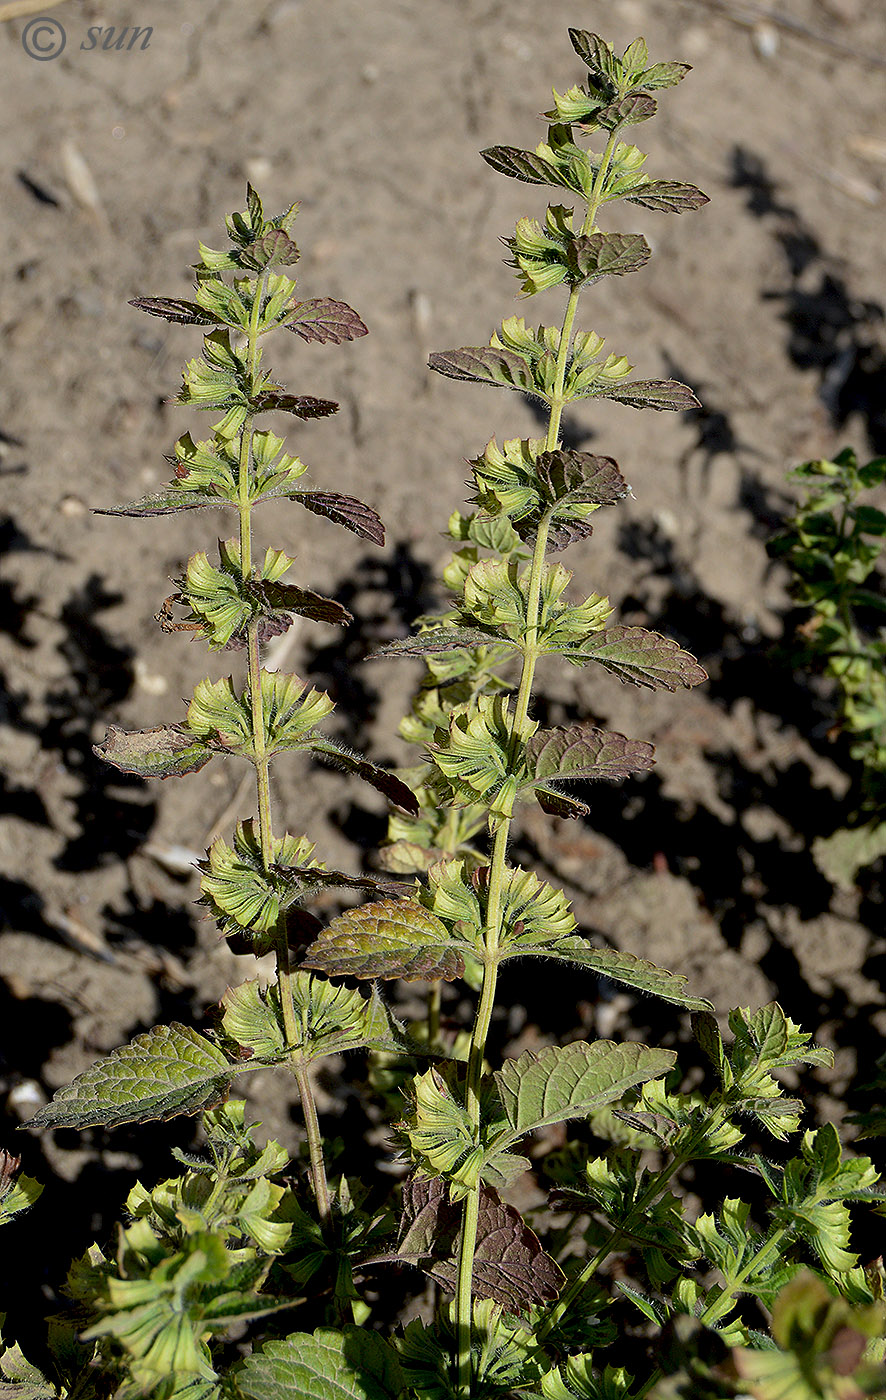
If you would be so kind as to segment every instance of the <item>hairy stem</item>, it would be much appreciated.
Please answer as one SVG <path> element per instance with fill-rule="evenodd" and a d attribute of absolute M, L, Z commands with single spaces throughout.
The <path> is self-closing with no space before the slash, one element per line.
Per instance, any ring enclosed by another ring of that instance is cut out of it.
<path fill-rule="evenodd" d="M 502 897 L 506 868 L 506 856 L 512 818 L 510 814 L 498 821 L 489 870 L 484 939 L 486 957 L 483 983 L 473 1029 L 468 1067 L 465 1104 L 473 1128 L 480 1130 L 480 1088 L 485 1050 L 494 1004 L 498 964 L 498 952 L 502 929 Z M 544 515 L 537 530 L 529 574 L 523 664 L 511 726 L 512 755 L 522 740 L 528 715 L 538 655 L 537 646 L 541 590 L 550 524 L 549 515 Z M 458 1389 L 462 1400 L 468 1400 L 471 1390 L 471 1359 L 472 1279 L 480 1194 L 479 1184 L 465 1198 L 458 1263 L 457 1306 Z M 581 285 L 571 287 L 561 326 L 554 387 L 551 397 L 545 449 L 553 450 L 558 446 L 563 409 L 565 404 L 564 387 Z M 581 232 L 586 235 L 593 230 L 619 132 L 618 128 L 612 131 L 600 159 Z"/>
<path fill-rule="evenodd" d="M 300 1063 L 294 1069 L 301 1099 L 311 1166 L 311 1178 L 321 1224 L 327 1230 L 331 1223 L 331 1206 L 324 1160 L 322 1140 L 314 1097 L 306 1064 Z"/>

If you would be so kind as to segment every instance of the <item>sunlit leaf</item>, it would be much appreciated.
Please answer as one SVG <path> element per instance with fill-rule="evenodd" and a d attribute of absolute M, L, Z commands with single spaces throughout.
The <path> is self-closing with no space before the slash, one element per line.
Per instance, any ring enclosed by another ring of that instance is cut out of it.
<path fill-rule="evenodd" d="M 450 378 L 503 386 L 530 393 L 538 391 L 530 368 L 522 357 L 513 351 L 492 346 L 466 347 L 446 352 L 436 352 L 430 355 L 428 363 L 431 369 Z"/>
<path fill-rule="evenodd" d="M 379 791 L 400 809 L 414 816 L 420 815 L 418 801 L 410 788 L 397 777 L 336 741 L 321 736 L 312 736 L 309 745 L 313 753 L 330 764 L 346 772 L 355 774 Z"/>
<path fill-rule="evenodd" d="M 672 691 L 681 686 L 689 688 L 707 680 L 707 673 L 692 656 L 671 639 L 640 627 L 618 625 L 605 629 L 585 640 L 575 650 L 563 650 L 567 659 L 578 664 L 598 662 L 624 682 L 655 689 L 663 688 Z"/>
<path fill-rule="evenodd" d="M 223 325 L 222 319 L 208 311 L 197 303 L 174 298 L 158 297 L 141 297 L 129 300 L 129 304 L 136 308 L 169 321 L 186 324 Z"/>
<path fill-rule="evenodd" d="M 384 526 L 380 518 L 372 508 L 355 498 L 336 492 L 302 491 L 289 494 L 289 499 L 296 501 L 308 510 L 341 525 L 353 533 L 380 546 L 384 544 L 385 538 Z"/>
<path fill-rule="evenodd" d="M 662 180 L 645 183 L 637 190 L 624 196 L 629 200 L 644 207 L 658 211 L 680 213 L 699 209 L 709 202 L 709 197 L 693 185 L 675 181 L 666 181 Z"/>
<path fill-rule="evenodd" d="M 145 1032 L 78 1075 L 71 1083 L 56 1091 L 52 1100 L 27 1123 L 30 1128 L 84 1128 L 92 1126 L 115 1127 L 126 1123 L 165 1120 L 184 1114 L 196 1114 L 221 1102 L 226 1097 L 233 1068 L 219 1049 L 190 1027 L 175 1023 Z"/>
<path fill-rule="evenodd" d="M 623 275 L 640 269 L 651 256 L 651 250 L 645 238 L 639 234 L 605 233 L 599 231 L 588 235 L 580 235 L 567 245 L 567 265 L 583 279 L 589 281 L 605 275 Z"/>
<path fill-rule="evenodd" d="M 296 1332 L 280 1341 L 271 1341 L 233 1368 L 229 1374 L 239 1395 L 246 1400 L 402 1400 L 404 1384 L 399 1362 L 392 1344 L 375 1331 L 347 1325 L 341 1332 L 323 1328 L 313 1333 Z"/>
<path fill-rule="evenodd" d="M 297 303 L 287 313 L 285 328 L 301 337 L 305 342 L 330 343 L 340 343 L 353 340 L 367 334 L 367 328 L 357 313 L 345 303 L 331 298 L 316 298 Z"/>
<path fill-rule="evenodd" d="M 386 899 L 349 910 L 332 921 L 309 949 L 301 965 L 334 976 L 413 980 L 453 980 L 464 973 L 464 946 L 450 933 L 442 922 L 413 898 Z"/>
<path fill-rule="evenodd" d="M 338 411 L 339 406 L 336 402 L 307 395 L 298 396 L 269 390 L 260 392 L 250 403 L 254 412 L 277 411 L 287 412 L 300 419 L 305 420 L 328 416 Z"/>
<path fill-rule="evenodd" d="M 685 411 L 701 407 L 700 403 L 689 387 L 673 380 L 648 380 L 606 385 L 595 390 L 599 394 L 638 409 L 651 408 L 657 410 Z"/>
<path fill-rule="evenodd" d="M 667 1001 L 691 1010 L 708 1011 L 713 1009 L 710 1002 L 703 998 L 695 997 L 687 992 L 688 981 L 685 976 L 667 971 L 646 960 L 618 950 L 595 947 L 578 935 L 545 942 L 538 938 L 513 938 L 508 942 L 507 957 L 544 956 L 568 962 L 641 992 L 656 995 Z"/>
<path fill-rule="evenodd" d="M 629 1088 L 667 1073 L 676 1059 L 674 1052 L 630 1042 L 620 1043 L 601 1040 L 591 1043 L 578 1041 L 565 1046 L 548 1046 L 539 1052 L 527 1051 L 516 1059 L 507 1061 L 493 1076 L 513 1136 L 518 1137 L 547 1125 L 586 1115 L 595 1109 L 622 1097 Z"/>
<path fill-rule="evenodd" d="M 110 726 L 102 743 L 94 746 L 93 750 L 97 756 L 121 770 L 137 774 L 142 777 L 159 777 L 182 776 L 199 770 L 212 758 L 212 749 L 203 741 L 179 726 L 160 726 L 145 730 L 127 731 L 115 726 Z"/>

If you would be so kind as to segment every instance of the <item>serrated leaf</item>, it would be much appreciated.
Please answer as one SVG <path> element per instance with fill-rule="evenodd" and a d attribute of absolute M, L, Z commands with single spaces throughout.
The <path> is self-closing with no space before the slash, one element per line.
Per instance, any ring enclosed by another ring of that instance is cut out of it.
<path fill-rule="evenodd" d="M 459 942 L 443 923 L 414 899 L 386 899 L 350 910 L 332 921 L 318 937 L 303 960 L 302 966 L 334 976 L 408 980 L 452 980 L 463 975 L 465 945 Z"/>
<path fill-rule="evenodd" d="M 488 632 L 478 628 L 441 627 L 429 629 L 410 638 L 393 640 L 371 654 L 367 659 L 371 660 L 384 658 L 411 657 L 439 654 L 455 650 L 472 649 L 483 646 L 498 646 L 513 647 L 517 645 L 509 639 L 500 637 L 493 631 Z"/>
<path fill-rule="evenodd" d="M 127 1123 L 169 1119 L 176 1116 L 201 1112 L 225 1100 L 234 1070 L 220 1050 L 192 1028 L 174 1022 L 168 1026 L 158 1026 L 113 1051 L 55 1093 L 52 1100 L 25 1125 L 34 1128 L 84 1128 L 94 1126 L 111 1128 Z"/>
<path fill-rule="evenodd" d="M 528 393 L 538 393 L 531 369 L 523 358 L 515 352 L 491 346 L 466 347 L 446 352 L 436 352 L 431 354 L 428 362 L 431 369 L 445 376 L 456 379 L 502 386 Z"/>
<path fill-rule="evenodd" d="M 328 343 L 340 343 L 353 340 L 368 334 L 367 328 L 357 313 L 346 303 L 330 298 L 315 298 L 294 304 L 286 315 L 285 328 L 301 337 L 305 342 Z"/>
<path fill-rule="evenodd" d="M 655 115 L 657 108 L 656 100 L 642 92 L 627 93 L 614 102 L 596 110 L 592 116 L 593 123 L 610 131 L 619 126 L 637 124 L 649 119 Z"/>
<path fill-rule="evenodd" d="M 269 1342 L 229 1372 L 239 1394 L 247 1400 L 400 1400 L 404 1392 L 404 1383 L 398 1358 L 391 1343 L 376 1332 L 354 1326 L 347 1326 L 340 1332 L 322 1328 L 313 1333 L 295 1333 L 282 1340 Z"/>
<path fill-rule="evenodd" d="M 699 209 L 709 202 L 709 197 L 693 185 L 675 181 L 662 181 L 645 182 L 636 192 L 627 194 L 625 198 L 644 207 L 661 212 L 680 213 Z"/>
<path fill-rule="evenodd" d="M 129 300 L 131 306 L 171 322 L 186 324 L 217 325 L 225 324 L 222 320 L 195 302 L 173 298 L 157 297 L 141 297 Z"/>
<path fill-rule="evenodd" d="M 585 280 L 590 280 L 607 275 L 623 275 L 638 270 L 651 258 L 651 250 L 645 238 L 639 234 L 629 234 L 596 232 L 589 235 L 579 235 L 567 246 L 567 265 Z"/>
<path fill-rule="evenodd" d="M 535 153 L 508 146 L 497 146 L 481 150 L 480 155 L 491 167 L 500 173 L 527 183 L 564 187 L 576 193 L 582 193 L 573 182 L 557 166 Z"/>
<path fill-rule="evenodd" d="M 303 616 L 311 620 L 345 626 L 353 622 L 353 615 L 338 602 L 314 591 L 293 585 L 263 580 L 248 581 L 244 586 L 247 595 L 256 599 L 265 613 L 281 612 Z"/>
<path fill-rule="evenodd" d="M 307 491 L 292 493 L 289 497 L 313 513 L 331 520 L 360 537 L 382 546 L 385 540 L 384 526 L 378 514 L 370 507 L 358 499 L 336 492 L 325 492 Z"/>
<path fill-rule="evenodd" d="M 513 1207 L 504 1203 L 490 1186 L 480 1185 L 480 1207 L 472 1285 L 473 1296 L 492 1299 L 515 1315 L 556 1298 L 563 1281 L 563 1273 Z M 462 1203 L 452 1203 L 444 1178 L 411 1177 L 403 1186 L 403 1214 L 396 1254 L 388 1257 L 413 1264 L 451 1293 L 456 1289 L 458 1248 L 462 1215 Z"/>
<path fill-rule="evenodd" d="M 394 775 L 334 740 L 312 736 L 309 746 L 314 754 L 342 770 L 356 775 L 371 785 L 397 807 L 413 816 L 418 816 L 420 811 L 418 801 L 410 788 Z"/>
<path fill-rule="evenodd" d="M 259 392 L 251 402 L 253 412 L 278 411 L 287 412 L 300 419 L 305 420 L 329 416 L 338 411 L 339 407 L 338 403 L 308 395 L 293 395 L 270 390 Z"/>
<path fill-rule="evenodd" d="M 674 641 L 659 634 L 640 627 L 618 625 L 608 628 L 582 642 L 579 650 L 563 652 L 567 659 L 584 664 L 590 661 L 598 662 L 624 682 L 655 689 L 663 688 L 674 692 L 679 685 L 688 688 L 707 680 L 707 674 L 695 659 Z"/>
<path fill-rule="evenodd" d="M 621 500 L 628 494 L 629 488 L 614 459 L 563 448 L 541 453 L 535 464 L 538 481 L 548 499 L 554 503 L 566 498 L 600 505 L 609 505 Z"/>
<path fill-rule="evenodd" d="M 676 1057 L 673 1052 L 630 1042 L 621 1043 L 601 1040 L 593 1043 L 575 1042 L 566 1046 L 549 1046 L 539 1052 L 527 1051 L 516 1059 L 507 1061 L 493 1076 L 512 1136 L 517 1137 L 551 1124 L 582 1116 L 623 1096 L 629 1088 L 665 1074 L 671 1069 Z"/>
<path fill-rule="evenodd" d="M 573 964 L 644 993 L 659 996 L 664 1000 L 691 1010 L 712 1011 L 713 1007 L 708 1000 L 689 995 L 686 990 L 688 983 L 685 976 L 667 971 L 646 960 L 618 950 L 595 948 L 582 937 L 562 937 L 549 943 L 515 940 L 508 945 L 506 956 L 545 956 Z"/>
<path fill-rule="evenodd" d="M 224 1032 L 240 1045 L 251 1049 L 258 1058 L 270 1062 L 281 1059 L 294 1049 L 303 1064 L 327 1055 L 358 1049 L 379 1041 L 390 1047 L 394 1041 L 391 1020 L 377 995 L 366 998 L 359 992 L 297 970 L 291 977 L 295 1027 L 295 1038 L 287 1045 L 277 986 L 261 989 L 257 981 L 248 982 L 228 991 L 222 999 Z"/>
<path fill-rule="evenodd" d="M 689 387 L 673 380 L 650 380 L 604 385 L 594 390 L 597 395 L 613 399 L 637 409 L 650 408 L 661 411 L 686 411 L 701 407 L 700 402 Z"/>
<path fill-rule="evenodd" d="M 654 746 L 646 741 L 630 740 L 620 733 L 604 731 L 586 722 L 570 728 L 557 728 L 539 731 L 530 738 L 526 747 L 526 759 L 533 778 L 538 780 L 598 779 L 617 782 L 632 772 L 649 770 L 654 763 Z"/>
<path fill-rule="evenodd" d="M 219 495 L 194 491 L 183 491 L 172 486 L 164 490 L 147 495 L 131 503 L 113 508 L 92 508 L 92 513 L 98 515 L 138 517 L 146 517 L 166 515 L 191 509 L 232 506 L 233 502 Z"/>
<path fill-rule="evenodd" d="M 282 228 L 266 228 L 258 238 L 243 248 L 241 256 L 245 265 L 258 269 L 264 269 L 274 266 L 292 265 L 299 260 L 300 255 L 298 247 Z"/>
<path fill-rule="evenodd" d="M 93 751 L 98 757 L 125 772 L 135 773 L 142 777 L 160 777 L 181 776 L 201 770 L 212 756 L 212 750 L 205 742 L 177 726 L 160 726 L 145 730 L 127 731 L 115 726 L 110 726 L 102 743 L 94 746 Z"/>

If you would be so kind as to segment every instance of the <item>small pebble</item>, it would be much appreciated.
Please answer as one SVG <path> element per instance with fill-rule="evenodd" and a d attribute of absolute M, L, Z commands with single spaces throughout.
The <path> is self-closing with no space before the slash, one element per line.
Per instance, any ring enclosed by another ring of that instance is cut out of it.
<path fill-rule="evenodd" d="M 62 498 L 59 508 L 61 514 L 66 517 L 70 518 L 83 517 L 87 512 L 87 508 L 85 504 L 79 497 L 73 495 L 69 495 Z"/>
<path fill-rule="evenodd" d="M 149 672 L 141 658 L 136 658 L 133 668 L 137 688 L 150 695 L 162 695 L 168 692 L 169 684 L 165 676 Z"/>
<path fill-rule="evenodd" d="M 771 60 L 777 55 L 779 47 L 779 36 L 777 28 L 772 23 L 761 21 L 754 25 L 751 31 L 751 40 L 755 53 L 764 60 Z"/>

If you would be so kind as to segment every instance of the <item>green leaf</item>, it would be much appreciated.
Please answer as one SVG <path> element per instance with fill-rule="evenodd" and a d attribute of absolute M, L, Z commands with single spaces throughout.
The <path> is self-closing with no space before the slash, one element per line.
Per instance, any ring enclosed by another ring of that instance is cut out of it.
<path fill-rule="evenodd" d="M 341 1332 L 321 1328 L 313 1333 L 295 1333 L 280 1341 L 272 1341 L 240 1363 L 229 1373 L 238 1393 L 246 1400 L 400 1400 L 404 1393 L 404 1383 L 398 1359 L 392 1344 L 378 1333 L 354 1326 L 346 1326 Z"/>
<path fill-rule="evenodd" d="M 503 386 L 529 393 L 538 393 L 533 373 L 523 358 L 515 352 L 491 346 L 463 347 L 463 348 L 447 352 L 436 352 L 431 354 L 428 362 L 431 369 L 445 376 L 456 379 Z"/>
<path fill-rule="evenodd" d="M 182 776 L 200 770 L 212 758 L 213 751 L 208 743 L 179 726 L 160 726 L 146 730 L 126 731 L 116 726 L 110 726 L 102 743 L 94 746 L 93 751 L 98 757 L 123 771 L 137 774 L 142 777 L 159 777 Z"/>
<path fill-rule="evenodd" d="M 618 625 L 608 628 L 584 641 L 573 650 L 564 650 L 565 658 L 575 664 L 585 664 L 591 661 L 598 662 L 624 682 L 655 689 L 663 688 L 673 692 L 679 686 L 692 687 L 706 680 L 708 675 L 691 654 L 680 648 L 676 642 L 659 634 L 640 627 Z"/>
<path fill-rule="evenodd" d="M 298 970 L 290 978 L 295 1018 L 295 1039 L 287 1044 L 277 986 L 262 989 L 256 980 L 228 990 L 222 1000 L 224 1032 L 240 1046 L 252 1050 L 256 1058 L 269 1062 L 282 1059 L 296 1049 L 303 1064 L 324 1056 L 362 1048 L 371 1044 L 383 1044 L 388 1048 L 396 1041 L 392 1022 L 376 993 L 367 998 L 359 992 Z"/>
<path fill-rule="evenodd" d="M 508 146 L 498 146 L 481 150 L 480 155 L 496 171 L 527 183 L 564 187 L 575 193 L 584 194 L 581 183 L 572 175 L 568 168 L 564 169 L 540 154 Z"/>
<path fill-rule="evenodd" d="M 413 899 L 379 901 L 348 911 L 331 922 L 308 951 L 301 965 L 335 976 L 413 980 L 452 980 L 464 974 L 464 953 L 471 946 L 455 938 L 438 918 Z"/>
<path fill-rule="evenodd" d="M 478 1186 L 484 1158 L 476 1127 L 472 1124 L 463 1106 L 452 1093 L 443 1075 L 434 1066 L 414 1079 L 409 1090 L 412 1100 L 412 1112 L 407 1120 L 398 1125 L 409 1141 L 413 1157 L 423 1174 L 434 1176 L 444 1174 L 449 1178 L 451 1199 L 460 1200 L 470 1190 Z"/>
<path fill-rule="evenodd" d="M 493 1075 L 513 1139 L 550 1124 L 588 1115 L 593 1110 L 622 1097 L 631 1087 L 666 1074 L 676 1061 L 674 1052 L 651 1048 L 632 1042 L 619 1044 L 602 1040 L 593 1043 L 575 1042 L 564 1047 L 550 1046 L 539 1052 L 527 1051 L 516 1059 L 508 1061 Z"/>
<path fill-rule="evenodd" d="M 593 114 L 592 120 L 594 124 L 610 131 L 619 126 L 638 124 L 653 117 L 657 110 L 657 102 L 645 93 L 635 92 L 623 95 L 616 101 L 602 108 L 598 108 Z"/>
<path fill-rule="evenodd" d="M 367 328 L 356 312 L 346 303 L 329 298 L 317 298 L 295 303 L 289 309 L 284 324 L 286 329 L 294 333 L 307 342 L 338 344 L 347 341 L 351 341 L 367 334 Z"/>
<path fill-rule="evenodd" d="M 513 1207 L 504 1203 L 491 1187 L 480 1184 L 480 1208 L 471 1292 L 475 1297 L 492 1299 L 516 1315 L 533 1306 L 555 1300 L 563 1283 L 563 1273 Z M 413 1176 L 403 1186 L 403 1213 L 396 1252 L 385 1258 L 413 1264 L 451 1293 L 456 1289 L 458 1248 L 463 1210 L 461 1204 L 452 1202 L 445 1179 Z"/>
<path fill-rule="evenodd" d="M 509 944 L 508 956 L 545 956 L 575 964 L 597 974 L 642 992 L 658 996 L 664 1000 L 691 1010 L 710 1011 L 714 1009 L 709 1001 L 687 994 L 687 977 L 664 970 L 648 961 L 617 950 L 595 948 L 582 937 L 561 938 L 555 943 L 545 944 L 519 941 Z"/>
<path fill-rule="evenodd" d="M 43 1186 L 35 1179 L 20 1173 L 21 1159 L 5 1149 L 0 1149 L 0 1226 L 7 1224 L 18 1215 L 32 1207 L 42 1194 Z M 5 1357 L 0 1352 L 0 1371 L 5 1371 L 4 1363 Z"/>
<path fill-rule="evenodd" d="M 192 1115 L 220 1103 L 227 1095 L 230 1079 L 236 1071 L 219 1049 L 190 1027 L 175 1023 L 168 1026 L 160 1026 L 140 1035 L 76 1077 L 72 1083 L 56 1091 L 51 1101 L 24 1126 L 36 1128 L 83 1128 L 97 1126 L 112 1128 L 126 1123 L 165 1120 L 184 1114 Z"/>
<path fill-rule="evenodd" d="M 512 649 L 519 645 L 510 639 L 498 636 L 492 628 L 488 631 L 478 628 L 456 627 L 431 627 L 413 637 L 391 641 L 366 658 L 370 660 L 385 658 L 414 657 L 437 654 L 464 649 L 472 650 L 481 647 L 500 646 Z"/>

